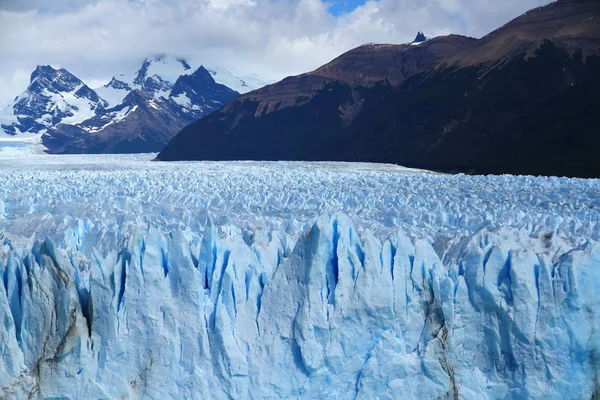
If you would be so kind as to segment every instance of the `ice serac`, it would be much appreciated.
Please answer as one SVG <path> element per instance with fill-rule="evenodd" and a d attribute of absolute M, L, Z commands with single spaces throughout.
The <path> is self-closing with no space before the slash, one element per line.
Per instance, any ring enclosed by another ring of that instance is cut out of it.
<path fill-rule="evenodd" d="M 7 239 L 1 249 L 0 328 L 0 397 L 25 396 L 32 398 L 237 398 L 491 398 L 592 398 L 599 393 L 597 356 L 600 301 L 594 290 L 600 283 L 600 246 L 590 244 L 568 249 L 556 234 L 517 240 L 519 232 L 484 229 L 445 248 L 408 236 L 400 230 L 383 242 L 368 231 L 358 232 L 350 218 L 342 214 L 323 215 L 312 228 L 295 239 L 281 232 L 272 232 L 268 245 L 253 244 L 239 229 L 218 227 L 209 218 L 200 242 L 195 244 L 183 231 L 166 234 L 152 227 L 128 238 L 120 249 L 102 254 L 96 251 L 88 263 L 77 263 L 47 239 L 28 249 L 13 247 Z"/>

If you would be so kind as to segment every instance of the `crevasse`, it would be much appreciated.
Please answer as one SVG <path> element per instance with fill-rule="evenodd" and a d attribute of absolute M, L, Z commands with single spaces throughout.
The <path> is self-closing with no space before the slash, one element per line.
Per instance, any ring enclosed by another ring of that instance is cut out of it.
<path fill-rule="evenodd" d="M 542 235 L 526 241 L 509 239 L 520 234 L 514 230 L 485 229 L 446 246 L 410 238 L 400 230 L 383 243 L 368 231 L 360 235 L 347 215 L 324 215 L 295 242 L 282 232 L 272 232 L 268 246 L 248 245 L 241 234 L 221 235 L 209 219 L 198 247 L 180 232 L 164 234 L 157 229 L 139 230 L 118 249 L 103 255 L 96 251 L 89 263 L 80 263 L 48 239 L 29 248 L 14 246 L 5 238 L 0 265 L 0 398 L 113 399 L 218 399 L 309 398 L 356 399 L 591 398 L 600 394 L 598 357 L 600 297 L 595 293 L 600 283 L 600 246 L 589 244 L 570 249 L 555 235 Z"/>

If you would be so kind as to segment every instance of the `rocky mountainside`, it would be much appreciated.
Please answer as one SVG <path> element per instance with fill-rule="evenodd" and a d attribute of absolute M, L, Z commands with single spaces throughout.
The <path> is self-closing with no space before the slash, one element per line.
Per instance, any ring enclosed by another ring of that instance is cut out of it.
<path fill-rule="evenodd" d="M 311 73 L 291 78 L 240 97 L 218 112 L 187 127 L 174 138 L 158 156 L 160 160 L 204 159 L 331 160 L 386 162 L 451 172 L 502 173 L 580 176 L 600 176 L 600 162 L 596 156 L 600 141 L 597 131 L 600 121 L 595 110 L 600 109 L 600 3 L 590 0 L 560 0 L 547 6 L 533 10 L 478 40 L 451 35 L 406 45 L 366 45 L 351 51 Z"/>
<path fill-rule="evenodd" d="M 226 82 L 245 91 L 261 83 L 257 78 L 246 82 L 221 67 L 208 70 L 202 66 L 195 70 L 184 60 L 164 55 L 147 58 L 136 73 L 117 75 L 103 87 L 93 90 L 65 69 L 55 69 L 49 66 L 38 67 L 33 73 L 27 90 L 0 114 L 1 130 L 11 135 L 41 135 L 44 146 L 52 153 L 158 152 L 184 126 L 219 108 L 240 94 L 236 91 L 216 81 Z"/>
<path fill-rule="evenodd" d="M 44 145 L 53 153 L 127 153 L 154 152 L 162 148 L 173 136 L 178 131 L 194 119 L 191 115 L 187 116 L 181 113 L 182 107 L 172 100 L 161 97 L 156 99 L 145 91 L 132 90 L 123 100 L 120 104 L 79 124 L 60 124 L 48 130 L 42 137 Z"/>
<path fill-rule="evenodd" d="M 386 45 L 368 44 L 347 52 L 326 65 L 310 73 L 287 78 L 280 82 L 243 95 L 214 115 L 189 126 L 176 137 L 158 157 L 162 160 L 190 159 L 331 160 L 331 155 L 322 154 L 320 147 L 332 137 L 352 125 L 355 118 L 360 114 L 365 103 L 383 79 L 387 86 L 400 85 L 405 79 L 421 69 L 430 67 L 442 58 L 470 45 L 475 39 L 454 35 L 427 41 L 417 46 L 409 45 Z M 204 143 L 201 150 L 198 143 Z"/>

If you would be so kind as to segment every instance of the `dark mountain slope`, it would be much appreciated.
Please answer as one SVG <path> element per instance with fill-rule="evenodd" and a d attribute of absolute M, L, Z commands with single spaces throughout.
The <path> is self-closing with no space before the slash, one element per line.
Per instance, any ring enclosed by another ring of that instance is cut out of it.
<path fill-rule="evenodd" d="M 448 58 L 445 64 L 449 65 L 456 64 L 462 66 L 479 65 L 485 63 L 492 64 L 522 55 L 533 56 L 543 41 L 548 40 L 572 54 L 577 51 L 581 51 L 584 57 L 597 52 L 600 39 L 600 2 L 596 0 L 560 0 L 545 6 L 531 10 L 482 38 L 471 47 Z"/>
<path fill-rule="evenodd" d="M 588 0 L 563 0 L 529 12 L 488 35 L 468 48 L 449 57 L 436 68 L 412 77 L 398 90 L 365 109 L 371 110 L 361 114 L 340 140 L 332 144 L 326 151 L 336 155 L 333 159 L 392 162 L 410 166 L 447 171 L 466 171 L 478 173 L 502 173 L 591 177 L 600 177 L 600 163 L 595 155 L 600 149 L 600 127 L 598 113 L 600 106 L 600 2 Z"/>
<path fill-rule="evenodd" d="M 310 75 L 322 76 L 346 82 L 354 86 L 371 86 L 376 83 L 387 80 L 391 85 L 398 85 L 419 70 L 430 67 L 438 61 L 473 45 L 476 41 L 475 39 L 457 35 L 447 35 L 449 36 L 438 37 L 428 41 L 416 42 L 412 44 L 393 45 L 387 44 L 369 44 L 361 46 L 346 53 L 314 71 Z"/>
<path fill-rule="evenodd" d="M 332 160 L 389 162 L 444 171 L 582 176 L 600 176 L 600 163 L 596 160 L 600 146 L 599 103 L 600 47 L 600 2 L 588 0 L 560 0 L 555 3 L 529 12 L 476 42 L 467 43 L 425 65 L 417 65 L 409 59 L 402 63 L 391 62 L 379 83 L 372 68 L 360 66 L 366 57 L 364 49 L 359 48 L 306 76 L 295 77 L 311 83 L 328 76 L 336 77 L 335 82 L 325 81 L 322 88 L 316 87 L 306 102 L 301 95 L 294 106 L 273 104 L 274 95 L 284 93 L 287 100 L 302 90 L 289 85 L 290 78 L 267 89 L 272 93 L 257 91 L 188 127 L 178 134 L 158 157 L 162 160 L 191 159 L 251 159 Z M 413 48 L 429 45 L 434 39 Z M 385 55 L 385 46 L 378 50 Z"/>
<path fill-rule="evenodd" d="M 600 176 L 600 162 L 596 155 L 600 147 L 600 113 L 594 110 L 600 109 L 600 56 L 588 56 L 584 62 L 580 52 L 572 56 L 547 41 L 531 58 L 520 57 L 499 68 L 489 70 L 484 67 L 451 68 L 415 76 L 407 81 L 406 85 L 365 109 L 348 131 L 325 150 L 335 160 L 393 162 L 415 167 L 446 171 L 452 171 L 593 177 Z M 485 72 L 485 82 L 479 79 Z"/>
<path fill-rule="evenodd" d="M 287 78 L 280 82 L 241 96 L 207 118 L 202 119 L 185 128 L 159 155 L 160 160 L 194 159 L 322 159 L 323 141 L 335 140 L 335 135 L 350 125 L 355 116 L 360 112 L 370 88 L 383 86 L 377 82 L 384 82 L 384 86 L 399 85 L 409 76 L 432 66 L 439 60 L 472 44 L 474 39 L 453 35 L 434 39 L 418 45 L 365 45 L 344 54 L 314 72 Z M 312 133 L 318 132 L 318 138 L 313 138 Z"/>

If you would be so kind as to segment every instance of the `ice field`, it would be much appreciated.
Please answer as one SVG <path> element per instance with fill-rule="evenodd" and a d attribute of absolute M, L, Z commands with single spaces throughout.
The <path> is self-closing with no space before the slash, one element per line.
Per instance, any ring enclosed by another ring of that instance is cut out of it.
<path fill-rule="evenodd" d="M 0 398 L 123 399 L 231 399 L 296 398 L 366 399 L 587 398 L 600 394 L 598 361 L 600 296 L 600 180 L 498 176 L 445 175 L 388 165 L 333 163 L 270 162 L 154 162 L 151 155 L 86 155 L 58 156 L 42 154 L 29 143 L 5 141 L 0 144 L 0 358 Z"/>

